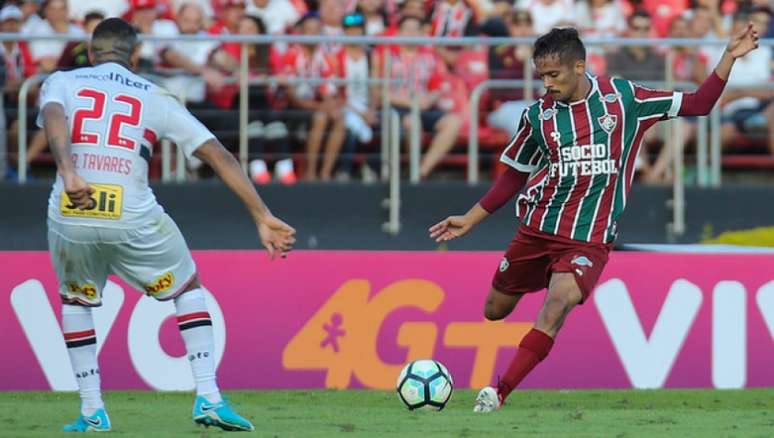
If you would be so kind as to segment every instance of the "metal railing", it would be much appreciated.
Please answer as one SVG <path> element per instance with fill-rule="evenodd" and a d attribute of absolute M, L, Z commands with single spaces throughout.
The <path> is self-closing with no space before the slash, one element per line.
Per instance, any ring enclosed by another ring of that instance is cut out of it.
<path fill-rule="evenodd" d="M 246 169 L 248 158 L 248 138 L 247 129 L 249 109 L 248 96 L 248 85 L 272 84 L 276 79 L 248 78 L 247 44 L 300 43 L 383 45 L 482 46 L 533 44 L 535 37 L 504 38 L 476 37 L 455 38 L 443 37 L 346 37 L 283 35 L 261 35 L 251 36 L 229 35 L 181 35 L 165 37 L 141 35 L 139 40 L 156 42 L 199 41 L 235 42 L 241 45 L 241 60 L 239 68 L 239 161 Z M 381 177 L 390 182 L 389 220 L 384 229 L 397 234 L 400 228 L 399 214 L 400 198 L 400 141 L 401 121 L 397 114 L 384 110 L 382 114 L 381 127 L 382 132 L 380 154 L 382 158 Z M 720 112 L 716 109 L 709 116 L 709 139 L 707 139 L 707 119 L 699 118 L 697 161 L 697 182 L 700 187 L 721 185 Z M 682 174 L 683 151 L 682 146 L 682 129 L 679 123 L 672 123 L 672 141 L 681 145 L 672 148 L 674 173 L 671 232 L 678 234 L 684 232 L 685 211 Z M 39 75 L 30 78 L 22 84 L 19 94 L 19 182 L 24 183 L 27 178 L 26 153 L 26 121 L 27 93 L 33 85 L 40 82 L 45 76 Z M 409 134 L 409 180 L 413 183 L 419 182 L 420 140 L 420 113 L 416 97 L 413 96 L 410 115 L 412 128 Z M 524 86 L 526 96 L 532 96 L 533 85 L 531 63 L 526 62 L 523 81 L 487 81 L 475 89 L 470 96 L 472 120 L 477 121 L 478 103 L 485 88 L 517 84 Z M 479 182 L 478 124 L 471 122 L 468 149 L 468 182 Z M 728 42 L 724 39 L 668 39 L 655 40 L 656 45 L 663 47 L 690 47 L 723 46 Z M 630 39 L 584 38 L 587 47 L 602 46 L 654 46 L 654 41 L 648 38 Z M 56 40 L 61 41 L 85 41 L 89 37 L 61 35 L 27 35 L 0 33 L 0 41 Z M 169 143 L 162 143 L 162 180 L 170 181 L 171 149 Z M 382 108 L 389 108 L 388 77 L 369 80 L 369 85 L 383 85 L 383 92 L 381 98 Z M 178 147 L 177 166 L 177 181 L 184 180 L 184 158 Z M 671 82 L 671 62 L 666 62 L 665 78 Z M 774 46 L 774 39 L 760 40 L 760 46 Z M 386 55 L 384 72 L 390 72 L 391 57 Z M 297 79 L 297 82 L 310 83 L 310 79 Z M 671 59 L 671 51 L 667 51 L 667 58 Z"/>

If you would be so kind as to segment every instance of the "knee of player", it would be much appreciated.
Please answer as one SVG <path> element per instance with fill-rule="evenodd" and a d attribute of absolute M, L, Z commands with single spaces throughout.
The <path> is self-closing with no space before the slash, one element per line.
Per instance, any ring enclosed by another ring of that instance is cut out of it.
<path fill-rule="evenodd" d="M 487 305 L 484 310 L 484 315 L 487 320 L 492 321 L 496 321 L 504 319 L 506 315 L 502 312 L 500 312 L 495 309 L 494 308 Z"/>
<path fill-rule="evenodd" d="M 570 310 L 581 301 L 575 297 L 575 294 L 568 291 L 567 293 L 556 294 L 551 297 L 547 300 L 546 305 L 553 313 L 561 314 L 565 314 L 570 311 Z"/>

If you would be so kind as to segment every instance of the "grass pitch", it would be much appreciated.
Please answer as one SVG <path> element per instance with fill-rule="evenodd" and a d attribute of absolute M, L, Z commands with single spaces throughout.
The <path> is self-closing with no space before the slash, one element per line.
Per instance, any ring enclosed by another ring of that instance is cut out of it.
<path fill-rule="evenodd" d="M 238 411 L 253 421 L 257 428 L 256 435 L 263 437 L 354 437 L 358 436 L 443 437 L 499 437 L 503 436 L 572 437 L 774 437 L 774 388 L 738 391 L 684 390 L 634 391 L 524 391 L 514 393 L 501 411 L 486 415 L 471 413 L 474 391 L 457 390 L 443 412 L 407 412 L 394 392 L 374 391 L 237 391 L 227 393 Z M 185 436 L 204 437 L 220 435 L 220 430 L 198 428 L 192 423 L 190 415 L 193 396 L 186 393 L 108 392 L 105 396 L 115 435 L 125 437 Z M 0 393 L 0 436 L 33 437 L 62 435 L 58 430 L 77 415 L 78 405 L 77 393 Z"/>

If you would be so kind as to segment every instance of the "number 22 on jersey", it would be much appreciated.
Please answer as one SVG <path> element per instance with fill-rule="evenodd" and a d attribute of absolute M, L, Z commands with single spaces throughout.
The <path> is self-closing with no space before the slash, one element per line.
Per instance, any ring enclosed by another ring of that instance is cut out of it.
<path fill-rule="evenodd" d="M 78 109 L 74 113 L 71 134 L 71 143 L 96 145 L 100 143 L 100 136 L 106 134 L 102 132 L 87 132 L 84 128 L 85 120 L 100 120 L 104 119 L 107 100 L 107 94 L 98 90 L 85 88 L 77 91 L 76 96 L 91 100 L 92 106 Z M 121 136 L 121 129 L 123 125 L 138 127 L 140 123 L 142 104 L 140 100 L 132 96 L 124 94 L 117 94 L 112 100 L 125 106 L 128 112 L 113 112 L 107 125 L 107 146 L 125 148 L 134 151 L 137 144 L 133 139 Z"/>

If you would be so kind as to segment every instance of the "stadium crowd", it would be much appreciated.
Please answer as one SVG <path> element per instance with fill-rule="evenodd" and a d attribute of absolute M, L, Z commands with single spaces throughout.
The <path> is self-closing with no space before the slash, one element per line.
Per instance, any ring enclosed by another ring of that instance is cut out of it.
<path fill-rule="evenodd" d="M 587 64 L 592 74 L 619 75 L 633 80 L 662 82 L 669 67 L 676 82 L 701 83 L 722 54 L 723 46 L 669 48 L 656 42 L 646 47 L 614 47 L 614 38 L 623 36 L 643 38 L 723 38 L 751 20 L 765 39 L 774 36 L 771 1 L 767 0 L 405 0 L 22 0 L 1 2 L 0 32 L 27 35 L 88 35 L 104 17 L 122 16 L 144 34 L 162 36 L 189 35 L 342 35 L 463 37 L 468 36 L 536 36 L 558 26 L 575 26 L 586 37 L 610 38 L 611 46 L 590 48 Z M 479 47 L 390 45 L 386 37 L 384 46 L 309 44 L 248 45 L 247 52 L 250 79 L 248 132 L 251 178 L 261 184 L 274 180 L 287 184 L 302 180 L 346 180 L 358 175 L 365 181 L 376 180 L 381 99 L 379 86 L 365 84 L 364 79 L 386 77 L 397 80 L 389 85 L 389 105 L 401 115 L 404 129 L 411 127 L 411 99 L 419 101 L 423 149 L 420 174 L 424 180 L 440 165 L 460 165 L 467 155 L 451 153 L 466 142 L 468 123 L 480 124 L 480 141 L 494 158 L 513 132 L 521 112 L 538 95 L 526 96 L 522 90 L 490 90 L 482 100 L 478 120 L 470 120 L 469 97 L 473 88 L 485 79 L 523 79 L 531 49 L 529 45 Z M 238 75 L 242 54 L 239 44 L 210 41 L 166 41 L 141 44 L 139 69 L 185 99 L 187 106 L 233 151 L 238 150 Z M 0 49 L 5 116 L 0 119 L 0 176 L 15 178 L 17 129 L 30 129 L 27 163 L 50 167 L 44 135 L 32 125 L 17 126 L 18 87 L 29 76 L 88 65 L 87 43 L 50 40 L 0 42 Z M 724 147 L 774 152 L 774 106 L 772 96 L 772 50 L 766 45 L 739 60 L 722 102 L 722 140 Z M 663 145 L 663 135 L 654 129 L 639 164 L 642 181 L 662 184 L 670 179 L 668 150 Z M 688 144 L 695 138 L 696 123 L 690 120 L 684 122 Z M 331 78 L 347 79 L 347 85 L 330 83 Z M 30 113 L 34 113 L 34 87 L 29 101 Z M 672 65 L 667 67 L 667 50 L 673 50 Z M 271 83 L 259 81 L 270 76 L 277 80 Z M 323 80 L 294 82 L 290 78 Z"/>

